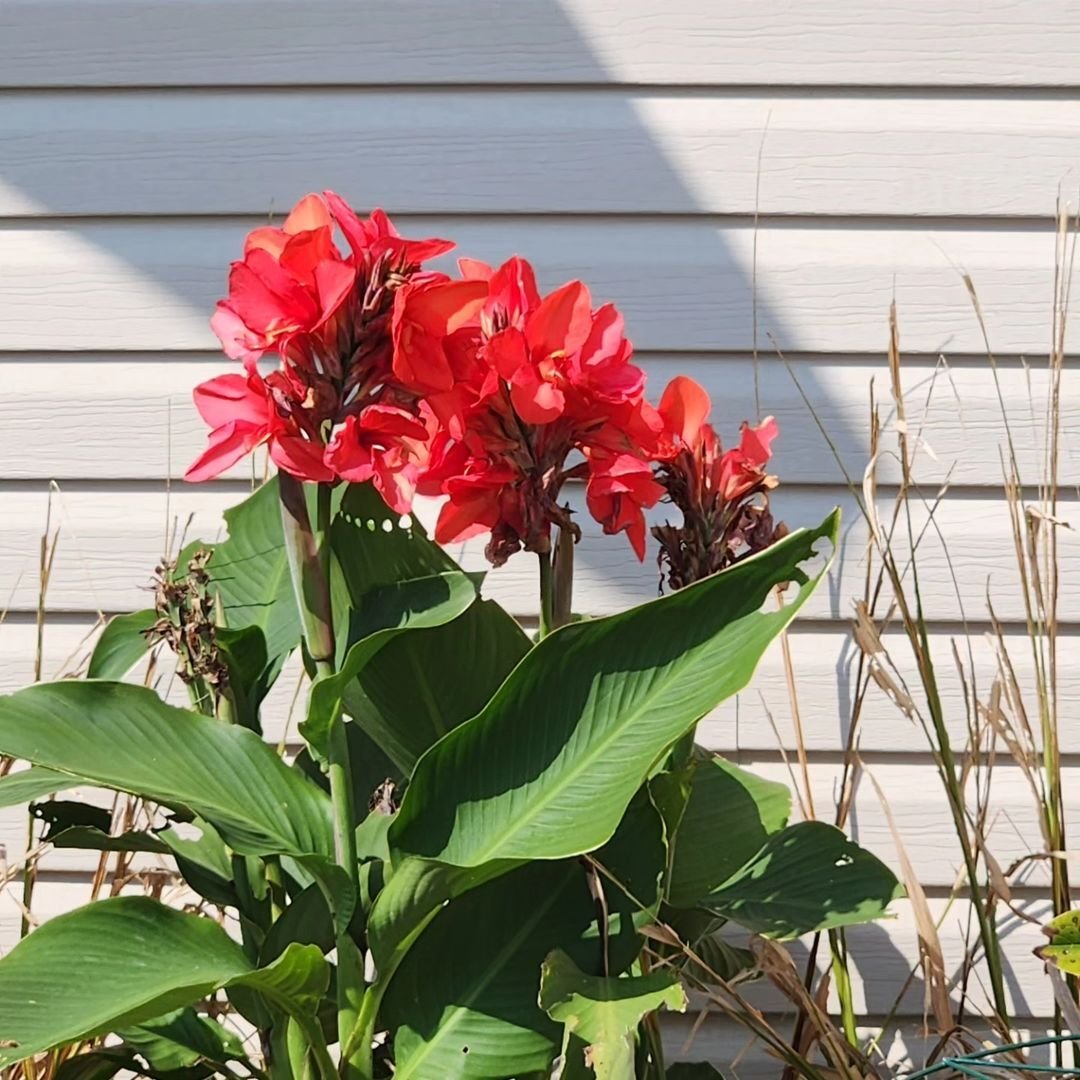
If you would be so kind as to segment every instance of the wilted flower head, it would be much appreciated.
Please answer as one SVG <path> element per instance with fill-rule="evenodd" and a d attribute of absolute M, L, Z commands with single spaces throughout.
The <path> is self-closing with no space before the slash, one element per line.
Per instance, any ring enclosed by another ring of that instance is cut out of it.
<path fill-rule="evenodd" d="M 316 481 L 373 479 L 391 507 L 408 509 L 429 432 L 416 392 L 405 390 L 392 374 L 391 318 L 395 293 L 412 280 L 422 279 L 422 262 L 453 248 L 448 240 L 404 240 L 381 210 L 361 220 L 336 193 L 303 197 L 280 227 L 258 228 L 246 237 L 243 258 L 231 266 L 228 297 L 219 303 L 211 324 L 227 355 L 244 362 L 246 373 L 221 376 L 195 389 L 195 404 L 212 429 L 209 448 L 187 472 L 189 481 L 215 477 L 255 446 L 266 443 L 276 466 L 302 479 Z M 280 358 L 280 367 L 263 378 L 255 364 L 268 352 Z"/>
<path fill-rule="evenodd" d="M 440 425 L 420 490 L 448 496 L 436 526 L 436 539 L 445 543 L 491 531 L 488 559 L 498 566 L 519 549 L 542 553 L 550 550 L 552 524 L 577 532 L 568 507 L 558 502 L 566 480 L 588 478 L 587 505 L 607 533 L 626 531 L 640 557 L 644 554 L 645 527 L 641 507 L 653 505 L 663 492 L 649 474 L 648 461 L 660 431 L 659 417 L 643 399 L 644 373 L 629 362 L 632 352 L 620 315 L 611 304 L 594 310 L 585 284 L 574 280 L 542 298 L 531 265 L 516 256 L 497 268 L 463 259 L 460 281 L 415 280 L 397 293 L 393 318 L 394 374 L 402 384 L 424 395 Z"/>
<path fill-rule="evenodd" d="M 766 474 L 766 466 L 779 428 L 771 416 L 755 427 L 742 424 L 740 445 L 724 452 L 712 426 L 706 422 L 711 406 L 707 392 L 692 379 L 679 375 L 666 387 L 658 410 L 665 426 L 657 456 L 659 464 L 656 477 L 672 503 L 683 513 L 682 526 L 667 524 L 651 529 L 660 544 L 660 563 L 672 588 L 680 588 L 726 567 L 740 557 L 763 549 L 787 533 L 786 526 L 774 524 L 767 495 L 778 484 L 777 477 Z"/>

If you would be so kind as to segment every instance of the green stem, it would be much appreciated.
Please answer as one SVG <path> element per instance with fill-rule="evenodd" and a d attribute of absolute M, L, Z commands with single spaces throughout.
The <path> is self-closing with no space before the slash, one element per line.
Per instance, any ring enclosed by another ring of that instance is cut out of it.
<path fill-rule="evenodd" d="M 386 985 L 389 981 L 389 972 L 385 977 L 380 973 L 380 979 L 370 986 L 364 995 L 354 1029 L 344 1046 L 352 1061 L 356 1063 L 359 1073 L 366 1078 L 373 1076 L 373 1046 L 378 1012 Z"/>
<path fill-rule="evenodd" d="M 552 561 L 550 552 L 538 553 L 539 569 L 540 604 L 540 621 L 539 636 L 542 640 L 555 628 L 553 606 L 554 595 L 553 586 Z"/>
<path fill-rule="evenodd" d="M 853 998 L 853 991 L 847 963 L 846 941 L 842 930 L 829 930 L 829 936 L 832 954 L 832 969 L 834 983 L 841 1008 L 842 1024 L 845 1036 L 851 1046 L 858 1047 L 858 1033 Z"/>
<path fill-rule="evenodd" d="M 307 650 L 315 665 L 317 680 L 334 674 L 335 647 L 329 586 L 330 532 L 332 512 L 332 487 L 321 483 L 317 489 L 317 525 L 312 529 L 302 483 L 282 472 L 280 485 L 285 541 Z M 336 861 L 348 875 L 354 896 L 359 894 L 359 871 L 355 845 L 356 815 L 353 803 L 348 746 L 342 719 L 336 718 L 330 730 L 327 751 Z M 337 1025 L 339 1042 L 343 1048 L 357 1023 L 359 1010 L 365 995 L 362 957 L 343 920 L 335 915 L 337 959 Z M 370 1067 L 365 1071 L 351 1055 L 340 1062 L 340 1075 L 346 1080 L 371 1080 Z M 324 1062 L 319 1062 L 320 1072 L 324 1072 Z"/>
<path fill-rule="evenodd" d="M 552 628 L 556 629 L 569 623 L 572 618 L 572 598 L 575 544 L 574 534 L 568 529 L 560 527 L 555 543 L 553 559 L 552 610 Z"/>

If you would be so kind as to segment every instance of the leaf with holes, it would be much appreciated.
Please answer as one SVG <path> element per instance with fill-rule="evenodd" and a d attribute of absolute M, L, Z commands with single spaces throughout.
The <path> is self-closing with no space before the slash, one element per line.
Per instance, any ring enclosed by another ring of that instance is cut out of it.
<path fill-rule="evenodd" d="M 847 838 L 840 830 L 821 822 L 811 821 L 794 824 L 768 838 L 761 850 L 735 875 L 700 901 L 703 906 L 763 936 L 784 940 L 812 932 L 866 922 L 883 917 L 890 902 L 904 894 L 895 876 L 879 859 Z"/>
<path fill-rule="evenodd" d="M 1043 927 L 1043 933 L 1049 937 L 1049 943 L 1036 949 L 1034 953 L 1047 963 L 1068 975 L 1080 975 L 1080 909 L 1074 909 L 1060 914 Z"/>

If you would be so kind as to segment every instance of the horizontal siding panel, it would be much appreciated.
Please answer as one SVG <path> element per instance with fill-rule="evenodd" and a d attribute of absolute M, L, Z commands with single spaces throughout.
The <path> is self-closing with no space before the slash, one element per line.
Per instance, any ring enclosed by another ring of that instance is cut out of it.
<path fill-rule="evenodd" d="M 660 6 L 650 0 L 538 0 L 524 5 L 475 0 L 460 3 L 324 0 L 298 5 L 286 0 L 161 0 L 151 5 L 134 0 L 8 0 L 0 13 L 0 79 L 7 86 L 61 85 L 342 84 L 493 82 L 954 85 L 1076 85 L 1080 39 L 1072 3 L 953 0 L 947 5 L 918 0 L 883 6 L 872 0 L 832 0 L 811 6 L 768 0 L 751 5 L 715 4 L 705 0 L 675 0 Z"/>
<path fill-rule="evenodd" d="M 147 605 L 150 574 L 163 549 L 168 531 L 192 519 L 186 536 L 212 540 L 222 532 L 221 511 L 241 499 L 241 486 L 202 488 L 180 484 L 170 494 L 137 486 L 72 486 L 54 497 L 53 523 L 62 533 L 46 599 L 50 608 L 68 611 L 119 611 Z M 977 536 L 978 543 L 952 543 L 947 560 L 931 529 L 921 554 L 920 579 L 927 618 L 953 620 L 961 616 L 956 594 L 964 598 L 967 618 L 986 618 L 985 595 L 988 583 L 999 617 L 1010 620 L 1023 619 L 1009 519 L 1002 499 L 953 494 L 944 500 L 934 518 L 944 537 Z M 605 537 L 583 510 L 580 490 L 568 490 L 568 499 L 577 509 L 584 536 L 577 550 L 575 608 L 591 614 L 607 614 L 653 597 L 657 594 L 657 574 L 652 558 L 639 565 L 624 537 Z M 847 620 L 864 587 L 865 525 L 857 519 L 848 492 L 836 488 L 796 489 L 778 491 L 774 504 L 775 513 L 792 527 L 815 524 L 836 504 L 844 508 L 843 542 L 827 586 L 820 588 L 803 610 L 808 616 Z M 5 512 L 0 520 L 0 591 L 14 611 L 33 611 L 37 605 L 37 550 L 48 507 L 46 488 L 17 485 L 0 492 Z M 486 591 L 516 615 L 536 613 L 536 565 L 528 555 L 519 555 L 487 577 Z M 1059 546 L 1063 582 L 1080 571 L 1080 538 L 1062 531 Z M 484 537 L 450 547 L 468 570 L 490 569 L 483 556 Z M 1080 620 L 1080 597 L 1064 591 L 1060 615 L 1065 622 Z M 431 500 L 418 503 L 418 514 L 430 523 L 437 508 Z M 1063 500 L 1058 513 L 1067 520 L 1075 509 L 1076 500 Z M 917 509 L 912 512 L 915 535 L 924 525 Z M 650 517 L 662 522 L 669 514 L 662 505 Z"/>
<path fill-rule="evenodd" d="M 206 428 L 191 404 L 191 389 L 201 381 L 238 368 L 222 356 L 167 360 L 155 356 L 0 357 L 0 470 L 2 479 L 78 478 L 148 480 L 180 476 L 205 446 Z M 850 475 L 860 480 L 869 457 L 869 400 L 873 382 L 887 430 L 893 425 L 887 397 L 889 378 L 886 361 L 819 360 L 794 362 L 791 371 L 767 350 L 756 365 L 761 412 L 776 416 L 781 431 L 772 468 L 787 484 L 840 482 L 844 477 L 794 379 L 802 385 Z M 909 427 L 920 430 L 923 442 L 916 458 L 918 478 L 927 485 L 948 480 L 955 485 L 1000 486 L 1004 477 L 999 453 L 1007 444 L 1001 404 L 988 363 L 938 370 L 934 361 L 907 361 L 903 374 Z M 742 420 L 755 418 L 755 365 L 751 357 L 642 356 L 637 359 L 648 373 L 650 394 L 655 402 L 670 379 L 681 372 L 698 380 L 710 392 L 722 440 L 733 443 Z M 1030 484 L 1042 477 L 1047 373 L 1013 366 L 999 368 L 999 382 L 1022 476 Z M 1080 372 L 1070 369 L 1062 375 L 1063 428 L 1068 432 L 1080 427 Z M 1069 437 L 1063 443 L 1060 477 L 1063 486 L 1080 481 L 1080 461 Z M 878 462 L 882 482 L 898 481 L 901 468 L 892 456 Z M 50 427 L 64 431 L 64 439 L 41 440 L 40 433 Z M 229 475 L 250 478 L 251 463 L 243 461 Z"/>
<path fill-rule="evenodd" d="M 783 227 L 771 224 L 758 232 L 756 265 L 758 342 L 766 350 L 772 337 L 783 349 L 816 352 L 878 352 L 888 343 L 887 311 L 894 296 L 899 306 L 904 347 L 915 352 L 983 352 L 984 342 L 961 279 L 961 267 L 975 277 L 993 346 L 1000 353 L 1038 353 L 1048 346 L 1055 240 L 1047 229 Z M 214 348 L 207 317 L 224 286 L 228 262 L 239 255 L 247 223 L 158 221 L 8 228 L 0 244 L 0 301 L 5 307 L 0 350 L 182 350 Z M 451 235 L 465 254 L 498 261 L 517 251 L 530 256 L 548 287 L 577 276 L 588 281 L 597 299 L 615 298 L 627 314 L 629 333 L 640 349 L 747 350 L 754 344 L 754 229 L 752 224 L 718 225 L 708 222 L 616 219 L 411 219 L 401 223 L 410 234 Z"/>
<path fill-rule="evenodd" d="M 143 92 L 32 93 L 7 95 L 0 119 L 4 164 L 0 171 L 0 216 L 147 214 L 262 214 L 286 208 L 308 190 L 332 187 L 366 205 L 387 204 L 401 213 L 666 213 L 860 215 L 1050 215 L 1058 184 L 1080 167 L 1080 111 L 1070 99 L 989 98 L 676 95 L 577 90 L 560 92 L 221 92 L 210 107 L 203 93 Z M 432 182 L 431 162 L 438 162 L 438 181 Z"/>

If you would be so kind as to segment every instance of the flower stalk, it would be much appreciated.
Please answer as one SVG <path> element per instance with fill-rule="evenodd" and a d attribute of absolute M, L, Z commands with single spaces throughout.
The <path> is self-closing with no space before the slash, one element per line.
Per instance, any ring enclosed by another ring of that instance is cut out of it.
<path fill-rule="evenodd" d="M 329 585 L 330 529 L 332 514 L 332 487 L 328 484 L 318 484 L 316 524 L 313 529 L 301 481 L 282 471 L 279 478 L 285 543 L 306 647 L 315 667 L 317 679 L 334 675 L 335 646 Z M 357 821 L 351 786 L 348 745 L 342 719 L 337 716 L 331 727 L 328 743 L 327 767 L 332 805 L 335 861 L 347 873 L 354 897 L 360 890 L 355 835 Z M 362 958 L 339 912 L 335 916 L 338 967 L 337 990 L 337 1028 L 342 1046 L 355 1025 L 365 988 Z M 360 1070 L 343 1060 L 339 1073 L 347 1080 L 368 1080 Z"/>

